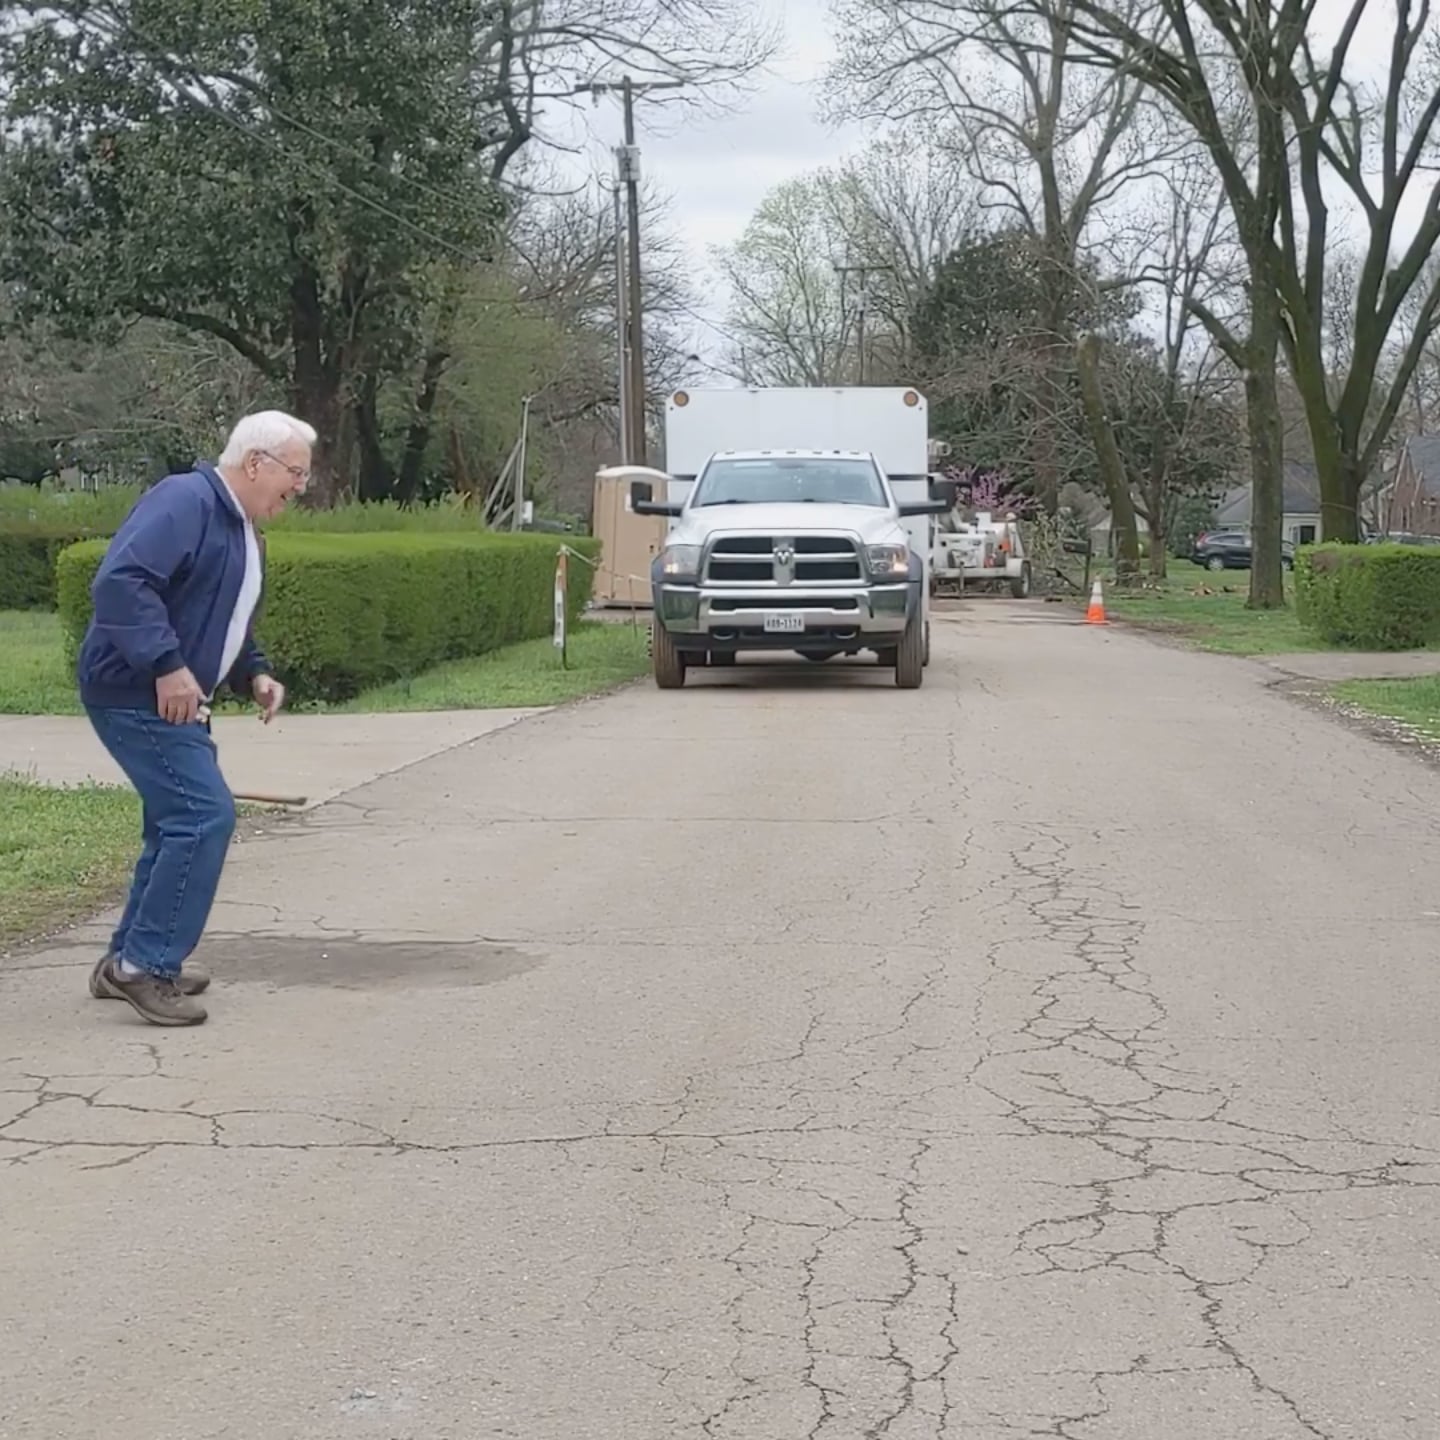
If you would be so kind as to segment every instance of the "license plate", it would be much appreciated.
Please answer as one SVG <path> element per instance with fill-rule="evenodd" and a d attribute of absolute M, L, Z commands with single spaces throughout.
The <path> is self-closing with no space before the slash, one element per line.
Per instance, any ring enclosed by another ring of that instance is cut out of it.
<path fill-rule="evenodd" d="M 803 613 L 768 613 L 764 617 L 763 626 L 765 633 L 785 634 L 792 633 L 803 633 L 805 626 Z"/>

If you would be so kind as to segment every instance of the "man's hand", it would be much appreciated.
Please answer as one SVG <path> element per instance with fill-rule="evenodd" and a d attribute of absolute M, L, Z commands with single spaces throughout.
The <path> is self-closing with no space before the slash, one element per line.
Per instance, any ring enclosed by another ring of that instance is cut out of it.
<path fill-rule="evenodd" d="M 205 696 L 189 668 L 183 668 L 158 678 L 155 683 L 158 713 L 169 723 L 177 725 L 195 722 Z"/>
<path fill-rule="evenodd" d="M 256 702 L 262 709 L 261 719 L 263 723 L 269 724 L 284 704 L 286 694 L 285 687 L 271 675 L 262 674 L 255 677 L 252 682 L 252 694 Z"/>

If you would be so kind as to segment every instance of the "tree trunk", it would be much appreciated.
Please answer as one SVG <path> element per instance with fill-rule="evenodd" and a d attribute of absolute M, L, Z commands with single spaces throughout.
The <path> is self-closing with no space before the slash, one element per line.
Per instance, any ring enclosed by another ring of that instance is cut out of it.
<path fill-rule="evenodd" d="M 1148 514 L 1149 536 L 1149 572 L 1152 580 L 1163 581 L 1167 576 L 1167 543 L 1170 530 L 1170 506 L 1169 481 L 1171 456 L 1169 447 L 1162 436 L 1155 433 L 1152 437 L 1153 455 L 1144 490 Z"/>
<path fill-rule="evenodd" d="M 439 395 L 440 383 L 449 356 L 447 351 L 436 348 L 427 355 L 412 413 L 396 484 L 397 497 L 402 505 L 412 504 L 418 495 L 424 462 L 431 436 L 434 408 Z"/>
<path fill-rule="evenodd" d="M 297 262 L 290 288 L 291 372 L 291 410 L 318 430 L 318 438 L 312 459 L 312 477 L 304 498 L 311 508 L 326 509 L 334 505 L 338 486 L 335 458 L 342 409 L 341 378 L 334 354 L 326 344 L 326 329 L 319 278 L 312 264 L 302 263 Z M 292 247 L 305 226 L 306 202 L 297 200 L 292 207 L 291 222 Z"/>
<path fill-rule="evenodd" d="M 312 475 L 303 498 L 308 507 L 327 510 L 334 505 L 341 482 L 336 463 L 336 447 L 339 436 L 341 411 L 340 388 L 334 377 L 324 372 L 306 374 L 298 367 L 290 389 L 290 406 L 293 413 L 313 426 L 319 434 L 312 458 Z"/>
<path fill-rule="evenodd" d="M 1260 300 L 1254 307 L 1245 386 L 1252 484 L 1251 509 L 1252 570 L 1248 607 L 1254 609 L 1282 609 L 1285 603 L 1281 548 L 1283 521 L 1283 432 L 1280 418 L 1276 377 L 1278 339 L 1273 289 L 1268 304 L 1260 276 L 1251 287 Z"/>
<path fill-rule="evenodd" d="M 1168 524 L 1166 518 L 1167 499 L 1163 493 L 1163 486 L 1155 495 L 1156 503 L 1151 505 L 1151 518 L 1149 522 L 1149 574 L 1155 581 L 1163 581 L 1167 578 L 1168 554 Z"/>
<path fill-rule="evenodd" d="M 1291 374 L 1302 401 L 1318 478 L 1321 507 L 1321 539 L 1354 543 L 1359 537 L 1358 508 L 1360 482 L 1359 474 L 1358 435 L 1352 442 L 1342 431 L 1327 394 L 1327 378 L 1319 362 L 1297 338 L 1291 365 Z"/>
<path fill-rule="evenodd" d="M 1362 480 L 1359 457 L 1341 450 L 1323 460 L 1317 450 L 1316 458 L 1321 502 L 1321 540 L 1356 544 L 1360 537 L 1360 495 Z"/>
<path fill-rule="evenodd" d="M 396 487 L 396 475 L 385 454 L 378 419 L 378 381 L 374 375 L 366 375 L 360 383 L 359 390 L 352 408 L 359 459 L 358 488 L 361 499 L 370 502 L 394 500 Z"/>
<path fill-rule="evenodd" d="M 1077 375 L 1088 428 L 1096 449 L 1101 478 L 1111 510 L 1112 535 L 1116 540 L 1117 583 L 1133 584 L 1139 577 L 1139 544 L 1135 510 L 1124 465 L 1106 412 L 1099 368 L 1099 338 L 1087 333 L 1076 342 Z"/>

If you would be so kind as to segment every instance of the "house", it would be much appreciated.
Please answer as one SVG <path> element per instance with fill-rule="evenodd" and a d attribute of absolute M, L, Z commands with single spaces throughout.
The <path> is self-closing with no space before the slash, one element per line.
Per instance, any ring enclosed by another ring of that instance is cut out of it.
<path fill-rule="evenodd" d="M 1408 437 L 1402 445 L 1389 488 L 1388 502 L 1382 528 L 1385 533 L 1440 536 L 1440 436 L 1419 435 Z"/>
<path fill-rule="evenodd" d="M 1314 464 L 1286 459 L 1283 463 L 1282 492 L 1282 537 L 1296 545 L 1315 544 L 1321 537 L 1321 512 L 1318 472 Z M 1216 508 L 1214 530 L 1249 530 L 1251 526 L 1251 485 L 1247 483 L 1229 491 Z"/>

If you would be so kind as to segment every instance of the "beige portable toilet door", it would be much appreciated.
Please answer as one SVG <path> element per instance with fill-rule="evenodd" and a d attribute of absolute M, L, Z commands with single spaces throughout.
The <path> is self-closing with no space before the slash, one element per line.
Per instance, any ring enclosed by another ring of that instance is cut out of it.
<path fill-rule="evenodd" d="M 596 474 L 595 509 L 595 532 L 602 545 L 600 568 L 596 576 L 595 599 L 597 604 L 647 608 L 651 607 L 650 569 L 654 556 L 662 549 L 669 522 L 665 517 L 638 516 L 630 505 L 630 485 L 636 479 L 650 479 L 658 496 L 664 496 L 666 475 L 637 465 L 603 469 Z"/>

